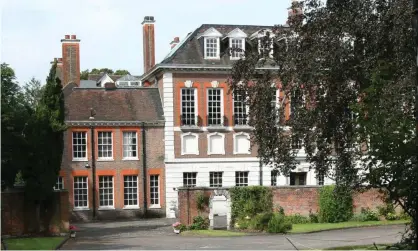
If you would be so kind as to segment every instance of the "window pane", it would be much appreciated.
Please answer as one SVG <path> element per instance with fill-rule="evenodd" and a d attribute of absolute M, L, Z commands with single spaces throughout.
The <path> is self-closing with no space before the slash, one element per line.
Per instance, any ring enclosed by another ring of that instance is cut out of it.
<path fill-rule="evenodd" d="M 136 158 L 137 156 L 137 133 L 135 132 L 123 132 L 123 157 L 126 158 Z"/>
<path fill-rule="evenodd" d="M 87 181 L 87 177 L 83 177 L 79 176 L 78 177 L 74 177 L 74 185 L 73 183 L 74 189 L 74 207 L 77 208 L 84 208 L 88 207 L 88 196 Z"/>
<path fill-rule="evenodd" d="M 98 132 L 98 157 L 101 158 L 111 158 L 113 157 L 112 148 L 112 132 Z"/>
<path fill-rule="evenodd" d="M 99 206 L 113 206 L 113 176 L 99 176 Z"/>
<path fill-rule="evenodd" d="M 150 199 L 151 205 L 159 205 L 159 176 L 157 175 L 151 175 L 150 178 Z"/>
<path fill-rule="evenodd" d="M 181 89 L 181 125 L 197 125 L 196 121 L 195 98 L 195 89 L 193 88 L 185 88 Z"/>
<path fill-rule="evenodd" d="M 127 206 L 137 206 L 138 204 L 137 195 L 138 191 L 137 182 L 138 177 L 136 176 L 124 176 L 124 205 Z"/>
<path fill-rule="evenodd" d="M 72 133 L 73 141 L 73 159 L 84 159 L 86 158 L 87 140 L 87 133 L 85 132 L 74 132 Z"/>

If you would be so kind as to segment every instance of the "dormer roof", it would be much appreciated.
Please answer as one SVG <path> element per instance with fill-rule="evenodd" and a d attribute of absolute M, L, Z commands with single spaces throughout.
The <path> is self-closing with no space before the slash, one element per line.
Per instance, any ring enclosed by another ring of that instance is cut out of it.
<path fill-rule="evenodd" d="M 198 35 L 197 39 L 201 38 L 202 37 L 223 37 L 223 34 L 219 32 L 219 31 L 212 27 L 208 29 L 203 33 Z"/>
<path fill-rule="evenodd" d="M 236 28 L 230 32 L 226 35 L 226 37 L 231 38 L 247 38 L 248 36 L 247 34 L 240 29 L 238 28 Z"/>

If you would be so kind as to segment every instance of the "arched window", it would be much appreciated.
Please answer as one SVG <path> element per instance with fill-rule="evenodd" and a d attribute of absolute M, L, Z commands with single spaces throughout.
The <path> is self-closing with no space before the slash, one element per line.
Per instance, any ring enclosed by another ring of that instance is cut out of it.
<path fill-rule="evenodd" d="M 182 134 L 181 139 L 182 137 L 181 144 L 181 155 L 193 154 L 194 155 L 199 155 L 198 140 L 198 135 L 193 133 L 184 133 L 186 134 Z"/>

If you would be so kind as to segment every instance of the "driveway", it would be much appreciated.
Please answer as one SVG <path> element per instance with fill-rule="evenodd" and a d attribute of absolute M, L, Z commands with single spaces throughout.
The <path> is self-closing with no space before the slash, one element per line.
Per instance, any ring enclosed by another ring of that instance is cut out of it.
<path fill-rule="evenodd" d="M 274 235 L 262 235 L 231 237 L 187 237 L 174 234 L 170 225 L 175 221 L 164 219 L 121 222 L 91 223 L 76 225 L 79 229 L 76 239 L 71 239 L 60 249 L 67 250 L 73 249 L 82 250 L 94 249 L 98 250 L 123 249 L 172 249 L 222 249 L 245 250 L 255 249 L 274 250 L 317 249 L 341 246 L 360 245 L 364 245 L 376 243 L 393 243 L 400 240 L 404 227 L 398 225 L 374 227 L 327 231 L 308 234 Z"/>

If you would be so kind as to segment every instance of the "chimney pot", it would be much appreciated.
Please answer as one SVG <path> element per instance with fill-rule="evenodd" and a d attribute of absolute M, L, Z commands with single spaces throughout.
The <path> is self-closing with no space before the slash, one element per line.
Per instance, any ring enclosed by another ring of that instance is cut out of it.
<path fill-rule="evenodd" d="M 76 39 L 76 35 L 71 35 L 71 39 Z"/>
<path fill-rule="evenodd" d="M 172 41 L 179 43 L 180 39 L 179 41 L 179 37 L 174 37 L 174 40 Z"/>
<path fill-rule="evenodd" d="M 65 39 L 70 39 L 70 35 L 65 35 Z"/>

